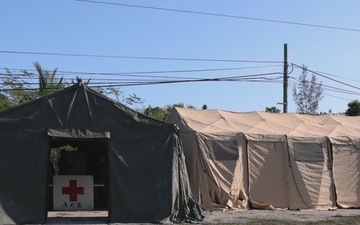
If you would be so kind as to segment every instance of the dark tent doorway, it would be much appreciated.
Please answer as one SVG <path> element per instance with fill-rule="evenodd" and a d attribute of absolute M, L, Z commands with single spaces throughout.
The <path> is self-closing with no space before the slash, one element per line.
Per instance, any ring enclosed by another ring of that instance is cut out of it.
<path fill-rule="evenodd" d="M 109 196 L 108 185 L 108 143 L 106 138 L 73 138 L 51 137 L 50 145 L 51 149 L 50 152 L 49 175 L 48 207 L 49 212 L 53 210 L 53 175 L 90 175 L 93 177 L 94 185 L 94 210 L 99 211 L 108 211 L 108 200 Z"/>

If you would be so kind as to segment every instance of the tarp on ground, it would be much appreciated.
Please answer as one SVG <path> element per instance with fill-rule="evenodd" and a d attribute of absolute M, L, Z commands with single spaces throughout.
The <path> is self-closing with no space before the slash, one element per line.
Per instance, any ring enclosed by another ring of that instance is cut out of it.
<path fill-rule="evenodd" d="M 92 139 L 107 139 L 109 166 L 109 222 L 152 222 L 169 220 L 175 222 L 197 220 L 202 220 L 202 212 L 191 193 L 181 143 L 178 136 L 178 129 L 172 124 L 161 122 L 147 117 L 119 103 L 107 98 L 79 83 L 56 93 L 0 113 L 0 224 L 38 224 L 45 223 L 47 215 L 48 168 L 51 137 L 70 138 L 74 140 L 87 138 Z"/>
<path fill-rule="evenodd" d="M 360 138 L 360 117 L 352 117 L 329 115 L 304 115 L 292 113 L 280 114 L 261 112 L 252 112 L 242 113 L 219 110 L 201 110 L 182 108 L 175 108 L 168 122 L 176 124 L 180 127 L 191 187 L 194 195 L 202 207 L 207 210 L 238 209 L 256 208 L 263 209 L 330 209 L 338 206 L 343 208 L 360 207 L 358 196 L 360 196 L 360 158 L 359 154 Z"/>

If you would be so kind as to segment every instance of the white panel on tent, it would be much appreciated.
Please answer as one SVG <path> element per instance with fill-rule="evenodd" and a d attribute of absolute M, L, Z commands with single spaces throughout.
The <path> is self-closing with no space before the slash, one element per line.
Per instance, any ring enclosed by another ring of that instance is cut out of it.
<path fill-rule="evenodd" d="M 285 170 L 286 172 L 287 163 L 286 144 L 283 142 L 248 141 L 249 189 L 249 197 L 252 207 L 266 209 L 283 208 L 287 208 L 287 199 L 286 194 L 287 192 Z"/>
<path fill-rule="evenodd" d="M 348 144 L 333 144 L 333 155 L 334 173 L 334 177 L 337 196 L 337 203 L 339 207 L 344 208 L 360 208 L 360 147 L 359 143 L 355 144 Z"/>
<path fill-rule="evenodd" d="M 329 152 L 327 138 L 300 138 L 290 137 L 288 140 L 290 164 L 289 181 L 289 209 L 330 209 L 335 207 L 335 200 L 333 186 L 331 164 L 329 158 Z"/>

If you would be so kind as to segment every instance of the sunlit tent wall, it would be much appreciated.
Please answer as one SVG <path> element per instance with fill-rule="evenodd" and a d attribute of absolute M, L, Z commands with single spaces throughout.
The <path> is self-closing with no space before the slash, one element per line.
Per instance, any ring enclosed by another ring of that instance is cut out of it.
<path fill-rule="evenodd" d="M 313 116 L 290 113 L 282 114 L 259 112 L 240 113 L 218 110 L 201 110 L 181 108 L 175 108 L 168 122 L 177 124 L 180 128 L 192 192 L 202 207 L 208 210 L 227 209 L 246 209 L 250 208 L 267 209 L 330 209 L 336 207 L 348 208 L 355 207 L 360 207 L 360 143 L 360 117 L 352 117 L 329 115 Z"/>
<path fill-rule="evenodd" d="M 178 131 L 174 125 L 154 120 L 136 112 L 119 103 L 113 101 L 79 83 L 75 85 L 51 95 L 0 113 L 0 224 L 44 223 L 47 216 L 47 186 L 50 144 L 50 139 L 54 137 L 77 139 L 106 139 L 108 143 L 109 175 L 109 222 L 148 222 L 168 220 L 172 221 L 197 220 L 202 219 L 202 212 L 191 194 L 182 148 L 178 136 Z"/>

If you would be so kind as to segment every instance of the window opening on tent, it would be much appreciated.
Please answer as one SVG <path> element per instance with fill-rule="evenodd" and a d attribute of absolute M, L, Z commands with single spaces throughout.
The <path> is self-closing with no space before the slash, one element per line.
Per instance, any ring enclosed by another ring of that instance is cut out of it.
<path fill-rule="evenodd" d="M 211 150 L 210 155 L 213 160 L 222 161 L 238 160 L 239 157 L 238 146 L 237 140 L 205 140 L 207 146 L 208 144 L 209 148 L 207 149 Z"/>
<path fill-rule="evenodd" d="M 322 147 L 322 144 L 316 143 L 306 143 L 294 142 L 292 151 L 293 155 L 295 161 L 304 162 L 324 162 L 324 155 Z"/>

